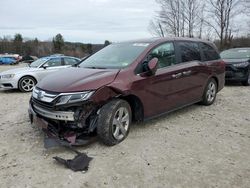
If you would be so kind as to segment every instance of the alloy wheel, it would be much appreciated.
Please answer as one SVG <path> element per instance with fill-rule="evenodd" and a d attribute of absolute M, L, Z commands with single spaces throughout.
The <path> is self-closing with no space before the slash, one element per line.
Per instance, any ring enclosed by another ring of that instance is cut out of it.
<path fill-rule="evenodd" d="M 117 140 L 121 140 L 126 136 L 129 126 L 129 121 L 130 119 L 128 109 L 124 107 L 120 107 L 115 113 L 114 118 L 112 124 L 112 131 L 113 137 Z"/>
<path fill-rule="evenodd" d="M 208 86 L 207 93 L 206 94 L 207 100 L 208 102 L 212 102 L 214 99 L 216 95 L 216 85 L 212 82 L 210 82 Z"/>
<path fill-rule="evenodd" d="M 27 92 L 32 91 L 35 85 L 35 81 L 33 79 L 29 78 L 24 78 L 26 79 L 22 80 L 21 85 L 22 89 Z"/>

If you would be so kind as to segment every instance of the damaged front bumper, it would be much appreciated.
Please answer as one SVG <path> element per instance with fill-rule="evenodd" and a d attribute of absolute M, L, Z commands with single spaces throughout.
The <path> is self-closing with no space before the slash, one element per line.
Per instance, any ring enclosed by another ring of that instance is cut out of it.
<path fill-rule="evenodd" d="M 55 120 L 68 121 L 72 121 L 76 120 L 74 118 L 74 112 L 61 111 L 57 111 L 47 110 L 39 107 L 35 105 L 33 106 L 36 112 L 40 115 L 47 118 Z"/>
<path fill-rule="evenodd" d="M 83 107 L 77 107 L 75 111 L 68 111 L 64 110 L 64 111 L 59 110 L 47 109 L 37 105 L 33 103 L 31 98 L 29 109 L 28 109 L 30 121 L 31 123 L 37 126 L 45 132 L 45 139 L 44 143 L 45 148 L 47 148 L 64 145 L 87 145 L 93 142 L 96 136 L 95 131 L 97 119 L 97 114 L 94 114 L 95 110 L 94 106 L 88 105 L 85 110 L 79 111 Z"/>

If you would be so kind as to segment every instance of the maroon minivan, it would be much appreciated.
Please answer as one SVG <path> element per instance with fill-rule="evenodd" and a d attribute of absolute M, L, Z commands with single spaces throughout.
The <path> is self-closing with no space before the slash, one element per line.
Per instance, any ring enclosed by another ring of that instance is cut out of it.
<path fill-rule="evenodd" d="M 36 85 L 31 98 L 29 111 L 31 122 L 35 123 L 45 131 L 49 137 L 55 138 L 73 145 L 81 144 L 85 138 L 97 134 L 100 140 L 107 145 L 114 145 L 119 143 L 125 139 L 129 132 L 130 125 L 134 121 L 143 121 L 181 108 L 195 103 L 200 102 L 205 105 L 210 105 L 214 102 L 217 92 L 221 90 L 224 86 L 225 78 L 225 64 L 221 59 L 214 45 L 210 42 L 201 40 L 185 38 L 162 38 L 158 39 L 153 39 L 132 41 L 112 44 L 108 46 L 84 60 L 79 66 L 58 72 L 45 78 Z"/>

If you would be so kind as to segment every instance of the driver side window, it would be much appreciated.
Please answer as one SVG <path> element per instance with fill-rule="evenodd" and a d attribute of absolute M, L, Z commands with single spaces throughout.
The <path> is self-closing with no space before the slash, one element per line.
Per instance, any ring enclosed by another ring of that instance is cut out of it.
<path fill-rule="evenodd" d="M 175 55 L 174 46 L 172 42 L 170 42 L 161 45 L 152 50 L 152 51 L 149 55 L 149 61 L 153 58 L 158 58 L 158 68 L 162 68 L 170 66 L 176 64 L 176 59 Z"/>
<path fill-rule="evenodd" d="M 49 59 L 51 60 L 47 61 L 46 65 L 48 65 L 48 67 L 62 66 L 61 65 L 61 58 L 52 58 L 54 59 Z"/>
<path fill-rule="evenodd" d="M 173 42 L 168 42 L 163 44 L 162 44 L 159 46 L 158 46 L 152 50 L 142 63 L 138 65 L 135 71 L 137 75 L 138 74 L 149 71 L 148 70 L 148 64 L 151 59 L 156 58 L 158 59 L 158 68 L 162 68 L 177 64 L 175 53 L 174 45 Z"/>

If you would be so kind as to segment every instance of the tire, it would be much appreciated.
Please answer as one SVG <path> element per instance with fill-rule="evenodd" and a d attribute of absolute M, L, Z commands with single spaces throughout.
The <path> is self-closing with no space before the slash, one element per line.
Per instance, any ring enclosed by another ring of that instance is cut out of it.
<path fill-rule="evenodd" d="M 250 73 L 248 76 L 248 79 L 244 81 L 241 82 L 243 86 L 249 86 L 250 84 Z"/>
<path fill-rule="evenodd" d="M 18 83 L 18 89 L 22 92 L 31 92 L 36 84 L 37 82 L 33 77 L 27 76 L 25 76 L 21 78 Z"/>
<path fill-rule="evenodd" d="M 216 83 L 215 79 L 211 78 L 212 79 L 209 79 L 205 88 L 202 99 L 201 104 L 208 106 L 214 103 L 214 102 L 216 98 L 218 85 L 217 87 L 217 81 Z"/>
<path fill-rule="evenodd" d="M 106 145 L 111 146 L 115 145 L 123 141 L 127 136 L 128 135 L 132 119 L 132 115 L 130 106 L 126 101 L 118 99 L 111 101 L 103 106 L 100 110 L 98 119 L 97 132 L 100 141 Z M 119 120 L 123 118 L 123 121 Z"/>

